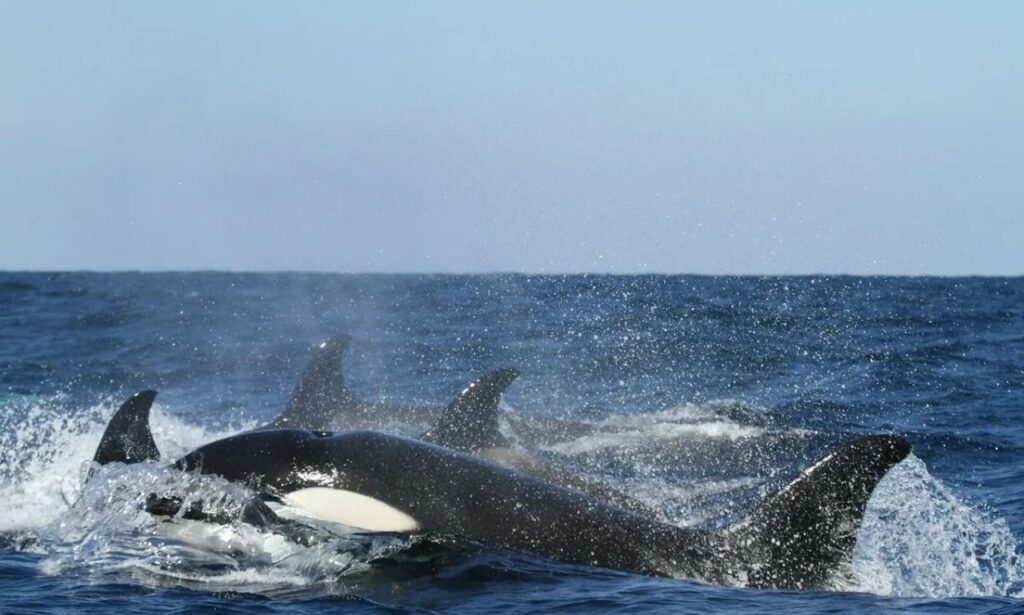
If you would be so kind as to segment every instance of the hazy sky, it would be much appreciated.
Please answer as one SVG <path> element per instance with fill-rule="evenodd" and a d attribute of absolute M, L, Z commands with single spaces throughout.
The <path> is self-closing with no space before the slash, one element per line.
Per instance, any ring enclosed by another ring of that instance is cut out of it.
<path fill-rule="evenodd" d="M 783 273 L 1024 274 L 1024 3 L 1020 2 L 464 2 L 49 2 L 0 0 L 0 269 L 228 269 L 237 270 Z"/>

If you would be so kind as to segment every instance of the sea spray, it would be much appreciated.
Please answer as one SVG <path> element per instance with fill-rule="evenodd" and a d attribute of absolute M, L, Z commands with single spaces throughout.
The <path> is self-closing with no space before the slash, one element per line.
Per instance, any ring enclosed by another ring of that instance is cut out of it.
<path fill-rule="evenodd" d="M 929 473 L 924 463 L 913 455 L 892 470 L 876 488 L 863 521 L 852 563 L 852 578 L 844 586 L 849 589 L 899 597 L 1019 596 L 1024 588 L 1024 565 L 1018 544 L 1005 519 L 982 505 L 967 503 Z"/>
<path fill-rule="evenodd" d="M 69 508 L 81 495 L 88 467 L 107 423 L 122 400 L 109 399 L 85 408 L 73 408 L 64 394 L 48 397 L 9 398 L 5 399 L 0 427 L 0 500 L 7 503 L 0 511 L 0 532 L 6 533 L 30 531 L 48 524 L 67 512 Z M 251 427 L 246 425 L 219 430 L 209 430 L 184 421 L 155 405 L 151 417 L 153 432 L 158 445 L 165 458 L 171 459 L 206 442 L 212 441 Z"/>

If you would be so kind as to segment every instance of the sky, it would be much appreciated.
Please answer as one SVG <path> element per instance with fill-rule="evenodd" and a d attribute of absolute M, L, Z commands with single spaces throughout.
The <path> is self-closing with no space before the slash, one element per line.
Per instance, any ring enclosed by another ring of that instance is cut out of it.
<path fill-rule="evenodd" d="M 1024 2 L 592 2 L 249 2 L 61 2 L 0 0 L 0 270 L 196 270 L 387 272 L 565 272 L 760 274 L 1022 275 L 1024 266 Z"/>

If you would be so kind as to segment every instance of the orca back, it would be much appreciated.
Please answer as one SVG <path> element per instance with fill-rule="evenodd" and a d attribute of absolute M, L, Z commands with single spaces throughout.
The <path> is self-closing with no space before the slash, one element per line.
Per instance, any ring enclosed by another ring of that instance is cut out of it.
<path fill-rule="evenodd" d="M 177 462 L 181 469 L 215 473 L 281 497 L 312 488 L 333 489 L 366 496 L 408 516 L 420 530 L 457 535 L 492 546 L 517 550 L 572 563 L 601 566 L 651 575 L 692 578 L 712 582 L 794 590 L 824 587 L 849 559 L 869 496 L 883 476 L 910 453 L 909 443 L 895 435 L 862 437 L 825 456 L 736 524 L 723 530 L 697 530 L 665 524 L 588 496 L 465 454 L 419 441 L 373 432 L 326 434 L 285 430 L 243 434 L 204 446 Z"/>

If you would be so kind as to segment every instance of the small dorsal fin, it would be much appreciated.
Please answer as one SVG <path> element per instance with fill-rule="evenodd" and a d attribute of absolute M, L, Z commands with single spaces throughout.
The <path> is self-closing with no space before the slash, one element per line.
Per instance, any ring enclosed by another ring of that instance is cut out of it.
<path fill-rule="evenodd" d="M 340 334 L 321 343 L 314 350 L 284 412 L 273 421 L 268 427 L 282 428 L 286 427 L 301 428 L 311 428 L 324 424 L 326 420 L 356 402 L 345 382 L 342 372 L 342 359 L 352 339 L 348 334 Z"/>
<path fill-rule="evenodd" d="M 147 390 L 135 394 L 122 405 L 109 422 L 94 456 L 94 461 L 102 465 L 115 462 L 130 464 L 159 459 L 160 455 L 149 427 L 150 409 L 157 394 L 155 390 Z"/>
<path fill-rule="evenodd" d="M 498 407 L 501 394 L 518 377 L 519 372 L 512 368 L 503 368 L 489 373 L 479 378 L 466 387 L 448 406 L 441 416 L 421 438 L 425 441 L 461 451 L 474 453 L 484 448 L 510 446 L 499 430 Z"/>

